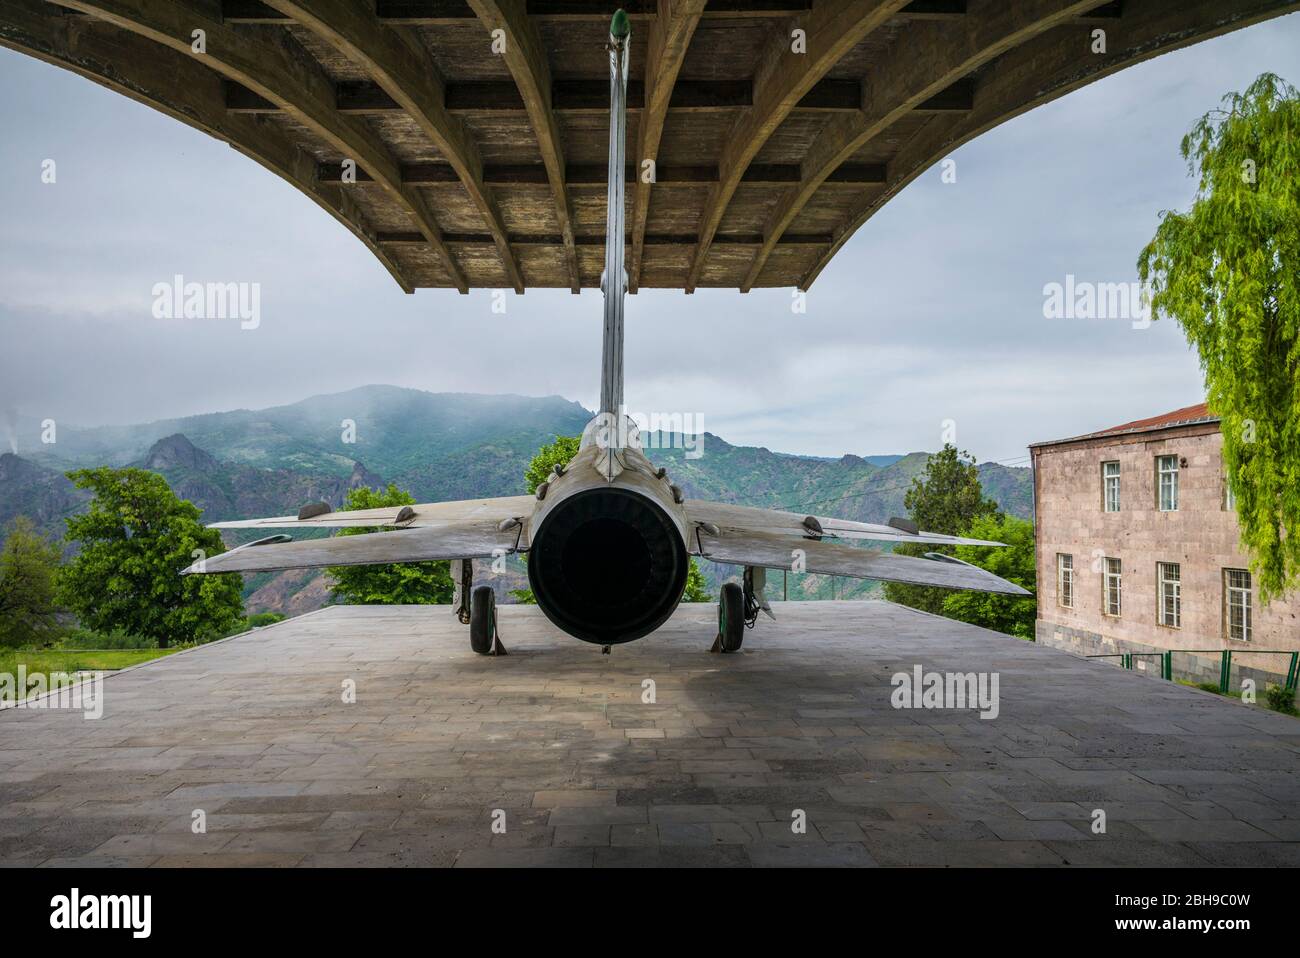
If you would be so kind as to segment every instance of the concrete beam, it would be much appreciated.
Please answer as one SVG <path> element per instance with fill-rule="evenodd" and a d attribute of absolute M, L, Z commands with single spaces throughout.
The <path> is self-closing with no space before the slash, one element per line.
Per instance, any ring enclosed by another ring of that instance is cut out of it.
<path fill-rule="evenodd" d="M 629 290 L 634 293 L 638 290 L 645 237 L 645 231 L 653 182 L 647 182 L 642 173 L 644 163 L 656 164 L 665 121 L 671 104 L 678 73 L 706 5 L 705 0 L 659 0 L 657 17 L 650 29 L 644 73 L 647 79 L 643 95 L 644 110 L 640 120 L 637 148 L 633 156 L 631 183 L 634 191 L 628 266 Z M 629 90 L 629 103 L 636 99 Z M 659 178 L 656 167 L 655 182 Z"/>
<path fill-rule="evenodd" d="M 547 171 L 553 195 L 556 218 L 563 238 L 571 291 L 576 294 L 581 288 L 567 188 L 564 179 L 565 165 L 558 126 L 551 104 L 551 76 L 545 49 L 534 24 L 529 21 L 524 0 L 469 0 L 469 4 L 489 34 L 497 30 L 505 44 L 501 53 L 517 85 L 530 119 L 539 150 Z M 484 34 L 484 55 L 491 55 L 491 39 Z"/>
<path fill-rule="evenodd" d="M 868 91 L 865 111 L 827 124 L 809 146 L 798 190 L 789 191 L 770 215 L 763 231 L 768 240 L 756 256 L 740 289 L 746 293 L 755 285 L 780 237 L 837 169 L 902 118 L 915 111 L 934 110 L 935 105 L 958 106 L 968 111 L 974 107 L 974 90 L 968 74 L 1025 41 L 1095 6 L 1096 0 L 1027 0 L 1013 5 L 999 0 L 971 0 L 970 17 L 962 21 L 914 24 L 907 44 L 895 44 L 882 59 L 873 64 L 862 86 Z"/>
<path fill-rule="evenodd" d="M 443 106 L 445 88 L 434 61 L 422 45 L 408 44 L 354 0 L 267 0 L 270 6 L 299 23 L 366 70 L 382 90 L 415 122 L 447 159 L 495 239 L 507 283 L 522 295 L 524 286 L 520 270 L 506 238 L 506 229 L 499 209 L 482 178 L 482 162 L 476 146 L 459 119 L 450 115 Z"/>
<path fill-rule="evenodd" d="M 759 59 L 754 84 L 754 107 L 738 120 L 727 139 L 719 165 L 721 180 L 702 213 L 701 238 L 685 283 L 686 292 L 693 292 L 699 282 L 712 240 L 749 163 L 807 92 L 850 50 L 874 30 L 886 23 L 907 4 L 907 0 L 826 0 L 806 15 L 772 29 L 765 52 Z M 796 47 L 795 29 L 802 31 L 802 42 Z"/>

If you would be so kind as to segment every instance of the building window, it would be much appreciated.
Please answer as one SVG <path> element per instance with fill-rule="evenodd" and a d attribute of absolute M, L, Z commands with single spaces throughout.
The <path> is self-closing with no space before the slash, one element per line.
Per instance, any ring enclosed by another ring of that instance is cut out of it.
<path fill-rule="evenodd" d="M 1067 608 L 1074 608 L 1074 578 L 1073 555 L 1069 554 L 1057 554 L 1057 574 L 1058 604 Z"/>
<path fill-rule="evenodd" d="M 1116 461 L 1102 462 L 1103 491 L 1104 512 L 1120 512 L 1120 463 Z"/>
<path fill-rule="evenodd" d="M 1227 636 L 1231 641 L 1250 642 L 1252 634 L 1252 599 L 1251 576 L 1248 571 L 1237 569 L 1224 569 L 1224 579 L 1225 624 Z"/>
<path fill-rule="evenodd" d="M 1224 481 L 1224 510 L 1236 512 L 1236 496 L 1231 483 L 1230 477 L 1225 474 Z"/>
<path fill-rule="evenodd" d="M 1178 457 L 1173 455 L 1157 456 L 1158 500 L 1158 509 L 1163 512 L 1178 511 L 1178 496 L 1179 470 Z"/>
<path fill-rule="evenodd" d="M 1158 562 L 1157 567 L 1158 591 L 1158 620 L 1160 625 L 1175 628 L 1181 628 L 1181 588 L 1180 567 L 1178 563 Z"/>
<path fill-rule="evenodd" d="M 1121 560 L 1107 557 L 1104 561 L 1103 588 L 1103 608 L 1105 615 L 1119 617 L 1121 613 Z"/>

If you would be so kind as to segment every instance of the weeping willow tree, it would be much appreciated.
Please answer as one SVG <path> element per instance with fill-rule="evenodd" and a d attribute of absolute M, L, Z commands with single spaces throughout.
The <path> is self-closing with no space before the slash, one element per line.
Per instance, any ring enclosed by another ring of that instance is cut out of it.
<path fill-rule="evenodd" d="M 1224 460 L 1236 505 L 1243 547 L 1249 554 L 1264 602 L 1295 586 L 1300 555 L 1300 276 L 1300 97 L 1295 88 L 1272 74 L 1263 74 L 1243 93 L 1226 95 L 1220 108 L 1204 115 L 1184 138 L 1180 149 L 1198 183 L 1196 198 L 1188 212 L 1164 212 L 1155 235 L 1138 260 L 1139 274 L 1150 286 L 1154 314 L 1174 317 L 1199 355 L 1210 409 L 1221 418 Z"/>

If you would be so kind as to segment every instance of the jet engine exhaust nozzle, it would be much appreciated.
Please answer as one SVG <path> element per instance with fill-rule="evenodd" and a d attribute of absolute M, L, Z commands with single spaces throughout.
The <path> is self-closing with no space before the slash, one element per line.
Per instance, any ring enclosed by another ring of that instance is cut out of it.
<path fill-rule="evenodd" d="M 555 625 L 581 640 L 602 645 L 618 644 L 646 636 L 670 617 L 683 593 L 688 570 L 688 560 L 682 536 L 663 508 L 646 496 L 619 486 L 600 486 L 574 494 L 553 508 L 533 537 L 527 564 L 530 586 L 540 608 Z"/>

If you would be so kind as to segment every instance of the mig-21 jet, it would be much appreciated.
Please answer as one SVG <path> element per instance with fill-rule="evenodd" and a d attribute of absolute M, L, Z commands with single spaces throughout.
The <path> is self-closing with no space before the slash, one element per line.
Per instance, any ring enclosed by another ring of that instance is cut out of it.
<path fill-rule="evenodd" d="M 251 573 L 298 568 L 450 560 L 456 588 L 453 611 L 469 628 L 472 649 L 483 654 L 504 651 L 497 632 L 494 593 L 488 585 L 474 586 L 474 562 L 526 554 L 529 584 L 541 611 L 565 633 L 605 648 L 649 635 L 672 615 L 683 595 L 692 556 L 743 568 L 742 582 L 722 585 L 714 650 L 735 652 L 760 612 L 772 613 L 764 596 L 766 570 L 788 570 L 1026 596 L 1026 590 L 976 566 L 941 553 L 927 553 L 925 558 L 854 547 L 852 539 L 915 544 L 996 546 L 1000 543 L 925 532 L 902 518 L 879 524 L 691 499 L 644 455 L 637 425 L 626 415 L 623 398 L 624 245 L 624 205 L 626 101 L 630 31 L 626 17 L 615 15 L 609 39 L 611 110 L 604 293 L 604 333 L 600 411 L 583 432 L 578 453 L 529 495 L 352 511 L 332 511 L 324 502 L 306 506 L 295 516 L 216 523 L 216 529 L 388 527 L 366 534 L 294 541 L 286 534 L 272 535 L 193 564 L 184 574 Z"/>

